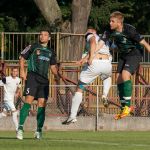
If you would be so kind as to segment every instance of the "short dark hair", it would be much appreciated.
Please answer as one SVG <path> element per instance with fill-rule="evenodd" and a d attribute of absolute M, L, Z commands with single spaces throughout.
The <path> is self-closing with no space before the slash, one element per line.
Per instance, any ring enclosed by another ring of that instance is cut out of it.
<path fill-rule="evenodd" d="M 49 33 L 49 36 L 51 36 L 51 32 L 49 28 L 42 28 L 40 31 L 40 33 L 44 31 Z"/>
<path fill-rule="evenodd" d="M 15 66 L 11 68 L 11 72 L 12 71 L 15 69 L 19 70 L 17 69 L 19 68 Z"/>

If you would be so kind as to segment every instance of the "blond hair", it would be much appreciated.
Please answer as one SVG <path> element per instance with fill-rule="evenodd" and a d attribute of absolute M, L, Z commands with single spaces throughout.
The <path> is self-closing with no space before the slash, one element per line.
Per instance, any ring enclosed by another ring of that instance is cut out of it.
<path fill-rule="evenodd" d="M 110 18 L 114 17 L 115 18 L 116 18 L 122 22 L 123 24 L 124 18 L 124 14 L 118 11 L 114 11 L 116 12 L 111 13 Z"/>

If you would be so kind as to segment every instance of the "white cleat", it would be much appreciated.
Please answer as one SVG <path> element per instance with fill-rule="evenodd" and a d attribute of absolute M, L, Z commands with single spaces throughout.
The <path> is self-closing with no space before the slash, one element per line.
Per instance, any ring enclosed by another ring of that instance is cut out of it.
<path fill-rule="evenodd" d="M 17 132 L 16 138 L 20 140 L 23 140 L 23 130 L 20 130 L 20 128 Z"/>
<path fill-rule="evenodd" d="M 62 123 L 62 124 L 66 125 L 70 125 L 69 124 L 77 122 L 77 119 L 75 118 L 69 118 L 63 122 Z"/>
<path fill-rule="evenodd" d="M 38 139 L 42 139 L 42 132 L 40 132 L 36 131 L 34 135 L 35 138 Z"/>

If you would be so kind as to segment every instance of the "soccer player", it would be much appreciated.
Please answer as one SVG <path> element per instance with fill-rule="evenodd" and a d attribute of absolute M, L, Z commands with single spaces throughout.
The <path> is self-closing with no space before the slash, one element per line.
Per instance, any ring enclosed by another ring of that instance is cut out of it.
<path fill-rule="evenodd" d="M 35 138 L 40 139 L 42 138 L 42 129 L 45 119 L 45 110 L 46 102 L 48 98 L 49 90 L 49 81 L 48 79 L 49 65 L 52 72 L 55 76 L 57 76 L 56 57 L 55 53 L 54 52 L 50 47 L 49 49 L 48 43 L 51 37 L 51 33 L 47 30 L 41 30 L 40 33 L 39 39 L 39 43 L 35 43 L 35 44 L 27 46 L 21 53 L 20 58 L 20 75 L 23 80 L 25 80 L 25 88 L 24 90 L 25 102 L 20 112 L 19 126 L 17 134 L 17 138 L 21 140 L 23 139 L 23 126 L 27 116 L 32 103 L 34 99 L 37 99 L 38 103 L 37 118 L 37 129 L 35 133 Z M 28 64 L 27 77 L 26 75 L 24 66 L 25 64 L 25 60 L 27 60 Z"/>
<path fill-rule="evenodd" d="M 12 113 L 12 117 L 15 127 L 16 132 L 18 129 L 18 119 L 17 117 L 18 113 L 15 107 L 14 103 L 15 97 L 17 100 L 17 98 L 20 94 L 20 78 L 18 76 L 18 69 L 15 67 L 14 66 L 11 70 L 11 75 L 6 77 L 4 76 L 3 76 L 1 81 L 0 79 L 0 86 L 3 86 L 4 88 L 4 97 L 3 112 L 0 113 L 0 118 L 6 117 L 9 113 Z"/>
<path fill-rule="evenodd" d="M 131 101 L 132 89 L 131 76 L 134 74 L 138 67 L 142 59 L 143 53 L 143 45 L 150 53 L 150 46 L 144 39 L 136 30 L 136 28 L 128 24 L 124 23 L 124 16 L 121 12 L 118 11 L 114 12 L 110 15 L 110 29 L 109 31 L 105 31 L 102 37 L 103 41 L 110 39 L 118 48 L 119 56 L 119 58 L 117 70 L 117 83 L 119 94 L 120 100 L 122 107 L 120 113 L 115 116 L 115 119 L 119 119 L 126 116 L 130 115 L 133 109 L 133 107 L 131 107 Z"/>
<path fill-rule="evenodd" d="M 76 116 L 77 116 L 77 112 L 81 102 L 82 102 L 82 93 L 85 89 L 85 86 L 92 82 L 99 76 L 100 76 L 103 81 L 103 94 L 102 98 L 104 102 L 105 105 L 108 105 L 107 95 L 111 86 L 111 75 L 112 71 L 111 56 L 109 50 L 109 44 L 107 41 L 101 48 L 101 44 L 99 45 L 100 49 L 97 50 L 98 42 L 101 41 L 99 36 L 96 34 L 96 30 L 94 29 L 88 29 L 85 38 L 86 36 L 86 47 L 88 52 L 86 56 L 79 61 L 79 63 L 83 64 L 86 62 L 87 62 L 85 66 L 83 68 L 80 74 L 80 78 L 78 84 L 77 90 L 74 95 L 72 100 L 71 113 L 67 120 L 61 123 L 64 124 L 69 125 L 67 124 L 73 123 L 77 121 Z"/>

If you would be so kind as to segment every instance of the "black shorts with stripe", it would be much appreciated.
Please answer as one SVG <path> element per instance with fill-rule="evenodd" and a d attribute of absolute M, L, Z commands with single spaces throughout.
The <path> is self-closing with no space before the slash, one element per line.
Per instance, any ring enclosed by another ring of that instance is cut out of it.
<path fill-rule="evenodd" d="M 48 99 L 49 91 L 49 83 L 48 79 L 46 79 L 36 73 L 32 72 L 29 72 L 27 75 L 27 79 L 25 83 L 24 93 L 24 97 L 25 96 L 29 95 L 34 97 L 34 99 L 42 98 L 47 99 Z"/>
<path fill-rule="evenodd" d="M 123 70 L 126 70 L 132 74 L 134 74 L 137 70 L 142 59 L 142 55 L 140 51 L 140 50 L 135 49 L 133 50 L 127 54 L 123 55 L 125 56 L 120 57 L 120 58 L 118 62 L 117 73 L 122 73 Z"/>

